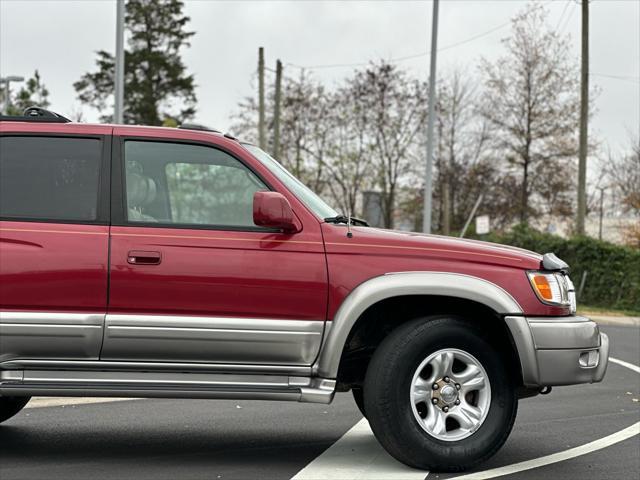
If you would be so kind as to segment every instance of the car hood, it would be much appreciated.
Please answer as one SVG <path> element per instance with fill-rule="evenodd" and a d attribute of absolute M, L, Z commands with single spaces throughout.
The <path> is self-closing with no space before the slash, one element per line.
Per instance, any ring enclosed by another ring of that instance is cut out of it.
<path fill-rule="evenodd" d="M 404 256 L 427 255 L 433 258 L 442 258 L 479 263 L 488 263 L 526 269 L 539 269 L 541 264 L 542 255 L 524 249 L 482 241 L 456 238 L 452 237 L 365 227 L 352 227 L 353 237 L 335 242 L 336 246 L 340 245 L 345 247 L 349 245 L 359 253 L 372 252 L 390 254 L 396 256 Z"/>

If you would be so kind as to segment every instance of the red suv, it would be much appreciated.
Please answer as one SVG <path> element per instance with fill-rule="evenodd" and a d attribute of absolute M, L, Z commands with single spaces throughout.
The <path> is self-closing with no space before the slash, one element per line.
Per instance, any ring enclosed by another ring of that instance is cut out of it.
<path fill-rule="evenodd" d="M 488 243 L 370 228 L 363 222 L 340 215 L 260 149 L 218 132 L 186 127 L 178 129 L 72 123 L 51 112 L 32 108 L 25 117 L 0 117 L 0 422 L 16 414 L 32 396 L 107 396 L 259 399 L 330 403 L 335 393 L 350 390 L 380 443 L 396 458 L 413 467 L 458 471 L 487 459 L 504 443 L 513 424 L 519 398 L 547 392 L 554 386 L 602 381 L 607 366 L 608 339 L 591 320 L 575 315 L 575 296 L 566 264 L 555 257 Z"/>

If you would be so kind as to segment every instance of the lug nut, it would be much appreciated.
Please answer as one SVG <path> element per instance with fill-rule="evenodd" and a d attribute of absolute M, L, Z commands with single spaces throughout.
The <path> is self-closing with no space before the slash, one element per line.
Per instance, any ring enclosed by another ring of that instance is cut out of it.
<path fill-rule="evenodd" d="M 432 404 L 436 405 L 438 403 L 438 399 L 437 398 L 433 398 L 432 400 Z"/>
<path fill-rule="evenodd" d="M 442 410 L 446 413 L 449 411 L 449 407 L 445 406 L 444 406 Z"/>
<path fill-rule="evenodd" d="M 461 387 L 460 384 L 456 383 L 455 386 L 457 390 L 460 390 Z"/>
<path fill-rule="evenodd" d="M 454 405 L 458 405 L 460 404 L 460 400 L 458 399 L 456 399 L 454 403 L 456 404 Z"/>
<path fill-rule="evenodd" d="M 450 382 L 450 378 L 447 376 L 446 376 L 443 378 L 444 382 L 448 383 Z"/>
<path fill-rule="evenodd" d="M 434 389 L 432 390 L 437 390 L 439 387 L 437 383 L 434 383 L 432 387 Z"/>

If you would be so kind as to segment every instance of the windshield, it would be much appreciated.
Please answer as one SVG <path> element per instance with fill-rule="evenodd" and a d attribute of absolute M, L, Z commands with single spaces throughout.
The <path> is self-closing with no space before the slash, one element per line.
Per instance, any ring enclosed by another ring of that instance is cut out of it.
<path fill-rule="evenodd" d="M 339 215 L 335 210 L 328 205 L 316 194 L 288 171 L 275 159 L 258 147 L 250 144 L 242 144 L 248 150 L 270 170 L 290 190 L 309 208 L 322 219 Z"/>

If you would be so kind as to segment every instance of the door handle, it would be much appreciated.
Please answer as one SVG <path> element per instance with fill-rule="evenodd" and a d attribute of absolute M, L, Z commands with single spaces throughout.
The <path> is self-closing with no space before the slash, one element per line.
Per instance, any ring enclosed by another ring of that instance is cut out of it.
<path fill-rule="evenodd" d="M 134 265 L 157 265 L 161 263 L 161 253 L 154 251 L 130 251 L 128 254 L 127 263 Z"/>

